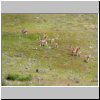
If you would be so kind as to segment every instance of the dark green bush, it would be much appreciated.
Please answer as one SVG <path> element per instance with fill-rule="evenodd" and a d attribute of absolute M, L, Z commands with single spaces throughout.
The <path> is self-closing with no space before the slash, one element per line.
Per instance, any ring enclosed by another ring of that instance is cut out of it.
<path fill-rule="evenodd" d="M 17 74 L 8 74 L 6 78 L 8 80 L 13 80 L 13 81 L 18 79 L 19 75 Z"/>
<path fill-rule="evenodd" d="M 29 81 L 33 78 L 32 77 L 31 75 L 25 75 L 25 76 L 17 74 L 8 74 L 6 78 L 7 80 L 11 80 L 15 81 L 13 80 L 24 81 Z"/>

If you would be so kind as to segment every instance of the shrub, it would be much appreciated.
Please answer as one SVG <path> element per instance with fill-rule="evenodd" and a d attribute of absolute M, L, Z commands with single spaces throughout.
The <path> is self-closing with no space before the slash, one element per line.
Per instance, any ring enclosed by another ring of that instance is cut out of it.
<path fill-rule="evenodd" d="M 32 76 L 30 75 L 26 75 L 28 76 L 21 76 L 17 79 L 20 81 L 28 81 L 32 80 Z"/>
<path fill-rule="evenodd" d="M 31 75 L 25 75 L 25 76 L 17 74 L 8 74 L 6 78 L 7 80 L 11 80 L 15 81 L 13 80 L 24 81 L 29 81 L 33 78 L 32 77 Z"/>
<path fill-rule="evenodd" d="M 17 74 L 8 74 L 6 78 L 8 80 L 13 80 L 13 81 L 18 79 L 19 75 Z"/>

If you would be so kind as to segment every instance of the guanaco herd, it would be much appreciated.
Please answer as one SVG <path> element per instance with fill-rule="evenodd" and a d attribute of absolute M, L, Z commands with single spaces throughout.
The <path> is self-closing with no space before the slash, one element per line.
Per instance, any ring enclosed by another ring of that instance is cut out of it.
<path fill-rule="evenodd" d="M 43 35 L 43 36 L 40 41 L 40 46 L 48 46 L 48 42 L 49 43 L 52 45 L 54 46 L 52 47 L 58 48 L 58 44 L 54 38 L 50 39 L 48 39 L 48 37 L 46 33 L 44 34 Z"/>
<path fill-rule="evenodd" d="M 40 41 L 40 45 L 41 47 L 44 46 L 48 46 L 48 42 L 49 43 L 52 45 L 54 46 L 52 47 L 58 48 L 58 44 L 55 40 L 54 38 L 50 39 L 48 39 L 48 36 L 45 32 L 42 37 L 39 41 Z M 73 47 L 75 48 L 71 48 L 70 52 L 71 50 L 71 55 L 74 56 L 79 56 L 80 58 L 81 54 L 80 47 Z M 21 31 L 21 32 L 23 35 L 27 35 L 28 33 L 27 29 L 23 28 Z M 90 56 L 86 55 L 88 56 L 85 56 L 84 62 L 87 62 L 85 63 L 89 62 Z"/>

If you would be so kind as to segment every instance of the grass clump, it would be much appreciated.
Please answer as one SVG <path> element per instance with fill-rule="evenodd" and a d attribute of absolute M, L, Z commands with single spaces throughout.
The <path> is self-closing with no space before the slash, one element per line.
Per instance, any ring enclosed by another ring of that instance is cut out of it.
<path fill-rule="evenodd" d="M 8 74 L 6 78 L 8 80 L 12 80 L 13 81 L 17 80 L 18 81 L 29 81 L 33 78 L 32 77 L 31 75 L 25 75 L 25 76 L 17 74 Z"/>
<path fill-rule="evenodd" d="M 28 76 L 21 76 L 17 79 L 20 81 L 31 81 L 32 80 L 32 76 L 30 75 L 26 75 Z"/>
<path fill-rule="evenodd" d="M 8 74 L 6 78 L 8 80 L 14 80 L 12 81 L 17 80 L 18 80 L 19 75 L 17 74 Z"/>

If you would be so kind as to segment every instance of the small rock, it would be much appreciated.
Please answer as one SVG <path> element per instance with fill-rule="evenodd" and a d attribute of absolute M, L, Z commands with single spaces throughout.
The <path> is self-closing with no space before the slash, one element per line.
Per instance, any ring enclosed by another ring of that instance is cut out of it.
<path fill-rule="evenodd" d="M 69 82 L 67 85 L 68 86 L 70 86 Z"/>
<path fill-rule="evenodd" d="M 43 78 L 39 76 L 36 76 L 32 79 L 36 82 L 41 83 L 43 80 Z"/>
<path fill-rule="evenodd" d="M 33 82 L 30 82 L 31 85 Z"/>
<path fill-rule="evenodd" d="M 27 67 L 24 69 L 29 69 Z"/>
<path fill-rule="evenodd" d="M 98 82 L 98 77 L 96 76 L 90 81 L 93 82 Z"/>
<path fill-rule="evenodd" d="M 94 47 L 90 46 L 88 47 L 91 49 Z"/>
<path fill-rule="evenodd" d="M 36 72 L 39 72 L 38 68 L 37 70 L 36 68 Z"/>
<path fill-rule="evenodd" d="M 36 72 L 42 73 L 46 73 L 50 71 L 50 69 L 36 69 Z"/>
<path fill-rule="evenodd" d="M 75 83 L 79 83 L 79 80 L 76 80 Z"/>
<path fill-rule="evenodd" d="M 39 19 L 39 17 L 36 17 L 36 19 Z"/>

